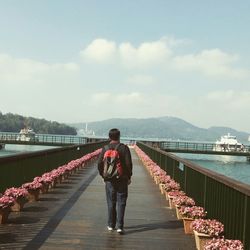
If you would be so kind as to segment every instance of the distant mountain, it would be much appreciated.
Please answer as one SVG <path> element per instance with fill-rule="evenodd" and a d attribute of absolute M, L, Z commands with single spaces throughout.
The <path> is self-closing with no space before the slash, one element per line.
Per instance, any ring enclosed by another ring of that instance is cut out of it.
<path fill-rule="evenodd" d="M 48 121 L 44 119 L 39 119 L 31 117 L 26 117 L 19 115 L 10 113 L 4 114 L 3 115 L 0 111 L 0 132 L 18 132 L 25 127 L 31 127 L 36 133 L 43 134 L 51 134 L 72 135 L 76 135 L 77 133 L 76 129 L 65 124 L 60 123 L 53 121 Z"/>
<path fill-rule="evenodd" d="M 213 142 L 220 138 L 220 136 L 230 133 L 236 136 L 240 142 L 247 142 L 249 134 L 245 132 L 237 131 L 231 128 L 223 127 L 212 127 L 208 129 L 200 128 L 179 118 L 173 117 L 158 117 L 160 118 L 155 118 L 137 119 L 133 118 L 123 119 L 118 118 L 116 119 L 110 119 L 102 121 L 92 122 L 88 123 L 88 129 L 94 131 L 96 136 L 106 136 L 110 128 L 119 128 L 121 132 L 123 137 L 130 137 L 137 138 L 135 137 L 148 138 L 171 139 L 189 140 L 200 141 L 211 141 Z M 69 124 L 79 130 L 85 128 L 85 123 L 78 123 L 76 124 Z"/>

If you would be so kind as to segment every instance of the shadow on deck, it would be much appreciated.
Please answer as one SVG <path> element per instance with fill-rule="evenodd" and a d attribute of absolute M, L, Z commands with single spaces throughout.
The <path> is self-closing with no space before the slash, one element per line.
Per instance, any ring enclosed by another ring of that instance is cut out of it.
<path fill-rule="evenodd" d="M 97 169 L 93 166 L 89 166 L 70 177 L 70 179 L 54 188 L 50 193 L 41 195 L 38 202 L 26 204 L 26 206 L 21 213 L 11 213 L 9 217 L 9 223 L 4 225 L 0 225 L 0 249 L 115 249 L 155 249 L 182 250 L 195 249 L 195 245 L 193 236 L 185 235 L 182 221 L 177 221 L 175 211 L 168 209 L 168 203 L 160 193 L 159 188 L 153 183 L 151 178 L 133 151 L 132 152 L 134 167 L 134 175 L 132 179 L 132 183 L 129 187 L 129 196 L 127 204 L 125 219 L 125 235 L 120 235 L 115 232 L 108 232 L 106 229 L 106 216 L 107 212 L 104 189 L 104 185 L 101 179 L 97 174 Z"/>

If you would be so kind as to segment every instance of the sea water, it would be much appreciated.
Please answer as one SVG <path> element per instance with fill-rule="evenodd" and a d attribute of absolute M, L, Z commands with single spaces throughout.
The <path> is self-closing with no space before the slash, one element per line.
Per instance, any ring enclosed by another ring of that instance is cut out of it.
<path fill-rule="evenodd" d="M 209 169 L 216 172 L 244 183 L 246 184 L 250 184 L 250 162 L 246 160 L 246 156 L 241 156 L 215 155 L 195 154 L 179 153 L 175 155 L 177 155 L 182 158 L 186 159 L 199 165 L 204 168 Z"/>
<path fill-rule="evenodd" d="M 31 145 L 20 145 L 10 144 L 6 144 L 4 148 L 0 150 L 0 157 L 9 156 L 18 154 L 26 152 L 32 152 L 36 151 L 45 150 L 53 148 L 57 148 L 53 146 L 49 146 Z"/>

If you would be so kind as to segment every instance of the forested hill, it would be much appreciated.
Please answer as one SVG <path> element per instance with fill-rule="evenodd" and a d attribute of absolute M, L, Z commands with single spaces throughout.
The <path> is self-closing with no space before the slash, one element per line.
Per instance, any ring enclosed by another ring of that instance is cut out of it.
<path fill-rule="evenodd" d="M 249 134 L 245 132 L 241 132 L 231 128 L 225 127 L 212 127 L 207 129 L 198 127 L 182 119 L 175 117 L 160 117 L 158 118 L 134 119 L 110 119 L 102 121 L 92 122 L 88 122 L 88 130 L 94 131 L 96 136 L 107 136 L 109 129 L 116 127 L 121 130 L 122 136 L 126 137 L 139 138 L 137 137 L 146 138 L 173 139 L 200 141 L 209 141 L 214 142 L 222 136 L 228 133 L 235 135 L 240 142 L 247 142 Z M 80 123 L 78 124 L 71 124 L 71 126 L 75 126 L 78 130 L 85 128 L 85 123 Z"/>
<path fill-rule="evenodd" d="M 38 119 L 31 117 L 26 117 L 19 115 L 10 113 L 4 114 L 3 115 L 0 111 L 0 131 L 3 132 L 19 132 L 22 128 L 27 127 L 29 127 L 33 129 L 35 133 L 42 134 L 52 134 L 71 135 L 75 135 L 77 134 L 76 129 L 65 124 L 63 124 L 53 121 L 48 121 L 44 119 Z"/>

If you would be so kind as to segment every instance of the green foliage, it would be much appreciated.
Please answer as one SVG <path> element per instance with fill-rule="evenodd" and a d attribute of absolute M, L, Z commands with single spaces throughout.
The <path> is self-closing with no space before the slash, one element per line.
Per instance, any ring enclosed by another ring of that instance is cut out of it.
<path fill-rule="evenodd" d="M 27 127 L 29 127 L 33 129 L 36 133 L 43 134 L 53 134 L 72 135 L 76 135 L 76 129 L 67 125 L 63 124 L 53 121 L 48 121 L 44 119 L 38 119 L 31 117 L 24 117 L 20 115 L 9 113 L 5 114 L 5 115 L 0 112 L 0 131 L 5 132 L 19 132 L 22 128 Z"/>

